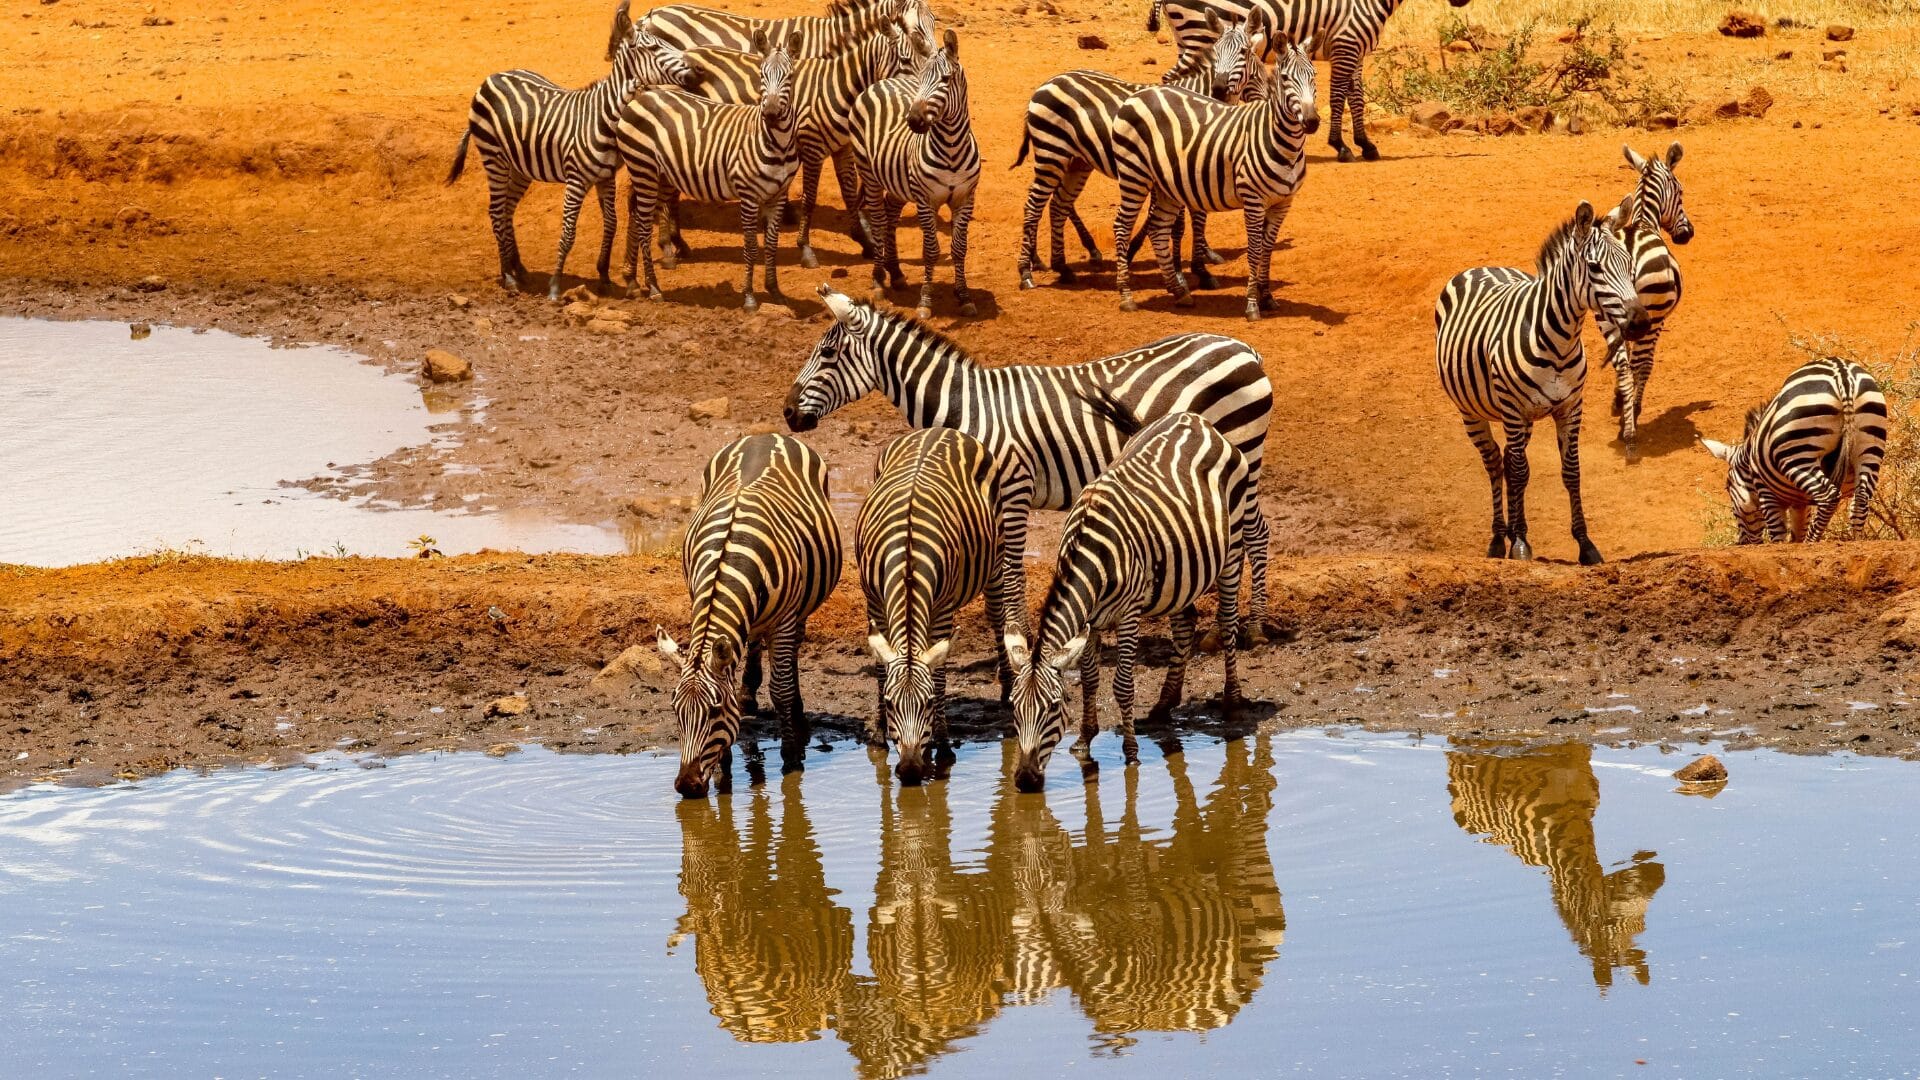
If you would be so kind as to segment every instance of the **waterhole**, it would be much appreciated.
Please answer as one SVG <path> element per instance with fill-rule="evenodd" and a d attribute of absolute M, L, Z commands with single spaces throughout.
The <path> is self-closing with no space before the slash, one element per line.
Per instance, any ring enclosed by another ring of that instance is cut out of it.
<path fill-rule="evenodd" d="M 0 951 L 10 1074 L 517 1077 L 540 1076 L 1183 1076 L 1908 1075 L 1914 1059 L 1920 870 L 1910 829 L 1920 803 L 1911 763 L 1723 752 L 1733 781 L 1709 797 L 1681 794 L 1668 774 L 1682 758 L 1657 751 L 1296 733 L 1143 745 L 1143 764 L 1127 771 L 1105 746 L 1097 785 L 1059 774 L 1040 796 L 1013 792 L 1003 745 L 966 745 L 949 781 L 901 790 L 864 750 L 844 743 L 810 752 L 806 771 L 702 802 L 672 796 L 673 757 L 441 755 L 170 776 L 102 790 L 31 788 L 0 799 Z"/>

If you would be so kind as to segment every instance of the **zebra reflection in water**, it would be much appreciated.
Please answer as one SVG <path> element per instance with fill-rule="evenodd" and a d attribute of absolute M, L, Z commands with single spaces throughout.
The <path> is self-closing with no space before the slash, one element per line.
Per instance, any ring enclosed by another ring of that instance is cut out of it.
<path fill-rule="evenodd" d="M 1547 869 L 1553 902 L 1580 952 L 1591 961 L 1594 983 L 1604 991 L 1612 986 L 1615 969 L 1626 968 L 1642 986 L 1651 979 L 1646 953 L 1637 944 L 1652 897 L 1664 883 L 1665 869 L 1649 852 L 1635 852 L 1629 864 L 1609 872 L 1601 867 L 1593 827 L 1600 792 L 1591 764 L 1591 747 L 1582 743 L 1535 746 L 1489 740 L 1456 740 L 1457 749 L 1447 752 L 1448 785 L 1455 822 L 1465 831 L 1511 850 L 1525 865 Z"/>

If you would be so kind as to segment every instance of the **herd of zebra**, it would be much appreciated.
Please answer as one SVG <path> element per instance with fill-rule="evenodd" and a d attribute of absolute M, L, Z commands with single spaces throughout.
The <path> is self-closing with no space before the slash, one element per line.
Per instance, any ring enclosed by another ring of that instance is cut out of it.
<path fill-rule="evenodd" d="M 1257 496 L 1272 395 L 1259 352 L 1236 338 L 1188 332 L 1084 364 L 983 367 L 931 326 L 820 286 L 832 323 L 793 383 L 784 417 L 795 433 L 872 391 L 890 396 L 915 430 L 885 447 L 853 537 L 880 686 L 869 739 L 898 746 L 898 778 L 915 784 L 952 763 L 945 722 L 945 670 L 958 610 L 984 596 L 1003 698 L 1015 715 L 1017 788 L 1036 791 L 1065 729 L 1065 672 L 1081 674 L 1082 717 L 1074 754 L 1091 776 L 1102 630 L 1115 640 L 1114 693 L 1127 762 L 1136 762 L 1132 683 L 1142 618 L 1169 617 L 1173 656 L 1150 719 L 1180 705 L 1202 597 L 1215 593 L 1228 710 L 1236 700 L 1241 578 L 1250 578 L 1247 637 L 1258 644 L 1266 628 L 1268 525 Z M 524 70 L 491 75 L 476 94 L 449 183 L 475 142 L 488 176 L 503 285 L 514 290 L 527 276 L 514 238 L 513 211 L 533 180 L 565 183 L 564 222 L 549 297 L 556 297 L 586 189 L 597 191 L 604 223 L 598 276 L 607 282 L 615 233 L 614 176 L 623 167 L 631 177 L 625 277 L 658 299 L 652 237 L 661 220 L 666 261 L 678 256 L 677 198 L 738 202 L 745 263 L 744 304 L 755 307 L 755 266 L 776 295 L 775 255 L 788 185 L 803 171 L 799 257 L 813 267 L 810 232 L 822 165 L 832 158 L 856 239 L 872 263 L 874 301 L 905 285 L 892 233 L 905 203 L 917 206 L 925 262 L 917 315 L 931 317 L 938 208 L 950 206 L 956 302 L 970 316 L 966 240 L 981 163 L 955 31 L 939 34 L 926 0 L 835 0 L 827 15 L 765 21 L 681 4 L 631 20 L 623 0 L 613 19 L 606 79 L 572 92 Z M 1247 318 L 1270 308 L 1269 259 L 1305 170 L 1305 138 L 1318 129 L 1314 57 L 1332 59 L 1331 146 L 1351 161 L 1340 131 L 1345 109 L 1363 157 L 1378 156 L 1363 130 L 1360 62 L 1399 0 L 1154 0 L 1150 24 L 1166 18 L 1181 51 L 1159 86 L 1081 70 L 1051 78 L 1031 95 L 1017 161 L 1034 161 L 1017 268 L 1030 288 L 1041 215 L 1049 215 L 1054 271 L 1071 278 L 1063 245 L 1068 221 L 1095 262 L 1100 251 L 1074 205 L 1095 170 L 1118 182 L 1114 265 L 1123 308 L 1132 309 L 1129 259 L 1149 239 L 1176 304 L 1193 303 L 1177 250 L 1188 227 L 1193 278 L 1211 288 L 1207 215 L 1239 208 L 1247 228 Z M 1485 465 L 1492 491 L 1491 557 L 1531 559 L 1524 502 L 1532 426 L 1553 419 L 1581 564 L 1601 563 L 1581 506 L 1578 446 L 1587 367 L 1581 336 L 1592 312 L 1607 342 L 1622 440 L 1632 451 L 1660 332 L 1682 296 L 1675 246 L 1691 240 L 1673 145 L 1653 158 L 1624 150 L 1638 182 L 1604 215 L 1585 202 L 1541 244 L 1535 271 L 1481 266 L 1454 276 L 1435 304 L 1437 372 Z M 821 456 L 793 436 L 762 433 L 732 442 L 711 460 L 683 552 L 693 617 L 686 646 L 661 630 L 657 646 L 676 665 L 683 796 L 727 786 L 743 706 L 754 705 L 767 646 L 786 769 L 798 769 L 805 747 L 797 657 L 806 622 L 839 582 L 842 554 Z M 1734 446 L 1703 440 L 1728 465 L 1727 488 L 1742 541 L 1819 539 L 1847 496 L 1855 530 L 1864 524 L 1886 447 L 1887 401 L 1863 367 L 1827 357 L 1797 369 Z M 1031 625 L 1022 557 L 1031 509 L 1068 510 L 1053 577 Z"/>

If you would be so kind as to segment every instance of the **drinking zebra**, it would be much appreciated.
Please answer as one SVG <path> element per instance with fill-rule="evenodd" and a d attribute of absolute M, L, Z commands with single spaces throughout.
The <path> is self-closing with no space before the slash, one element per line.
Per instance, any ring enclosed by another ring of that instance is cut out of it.
<path fill-rule="evenodd" d="M 782 415 L 793 432 L 813 431 L 823 417 L 873 391 L 885 393 L 914 428 L 952 427 L 974 436 L 999 458 L 1017 460 L 1025 469 L 1009 473 L 999 495 L 1006 515 L 1004 551 L 1017 574 L 1031 508 L 1064 510 L 1120 453 L 1125 439 L 1111 423 L 1081 405 L 1090 394 L 1109 392 L 1135 416 L 1147 421 L 1178 412 L 1193 412 L 1207 419 L 1236 445 L 1257 482 L 1272 408 L 1272 390 L 1259 353 L 1239 339 L 1199 332 L 1175 335 L 1102 359 L 1059 367 L 1032 365 L 981 366 L 951 339 L 913 319 L 857 302 L 824 284 L 818 292 L 835 319 L 796 376 Z M 1246 545 L 1251 573 L 1252 641 L 1263 641 L 1267 599 L 1268 526 L 1256 503 Z M 1010 606 L 1006 619 L 1025 625 L 1025 602 Z"/>
<path fill-rule="evenodd" d="M 731 746 L 738 737 L 742 707 L 754 709 L 765 646 L 773 649 L 771 695 L 781 728 L 784 771 L 800 770 L 807 732 L 798 685 L 798 652 L 807 618 L 826 600 L 839 580 L 842 558 L 839 532 L 828 502 L 826 464 L 809 447 L 787 435 L 765 434 L 740 438 L 718 451 L 705 470 L 702 499 L 689 524 L 683 552 L 683 568 L 691 600 L 690 634 L 684 650 L 664 628 L 658 630 L 657 647 L 680 671 L 673 698 L 682 758 L 674 787 L 686 798 L 703 798 L 711 779 L 723 794 L 731 789 Z M 745 652 L 744 672 L 736 671 Z"/>
<path fill-rule="evenodd" d="M 548 298 L 558 299 L 565 264 L 574 241 L 578 215 L 589 187 L 597 191 L 603 224 L 603 243 L 597 267 L 599 281 L 607 284 L 615 233 L 614 178 L 619 166 L 614 139 L 622 105 L 641 85 L 667 83 L 693 87 L 698 77 L 678 49 L 631 25 L 625 0 L 615 11 L 607 54 L 614 67 L 608 75 L 583 89 L 568 90 L 531 71 L 517 70 L 497 73 L 484 80 L 472 99 L 469 118 L 446 182 L 450 186 L 462 175 L 470 142 L 476 141 L 490 187 L 489 215 L 498 248 L 502 286 L 516 292 L 527 276 L 514 229 L 514 212 L 533 181 L 565 184 L 562 229 Z"/>
<path fill-rule="evenodd" d="M 1588 535 L 1580 497 L 1578 440 L 1587 367 L 1581 336 L 1588 311 L 1598 311 L 1634 341 L 1647 331 L 1648 319 L 1635 291 L 1631 258 L 1622 236 L 1596 222 L 1591 205 L 1583 201 L 1571 219 L 1555 229 L 1539 250 L 1536 275 L 1514 268 L 1484 267 L 1465 270 L 1449 281 L 1436 304 L 1436 359 L 1440 382 L 1458 409 L 1486 468 L 1492 489 L 1493 519 L 1489 558 L 1531 559 L 1523 504 L 1529 473 L 1526 451 L 1534 423 L 1550 415 L 1554 419 L 1564 482 L 1570 499 L 1572 528 L 1583 566 L 1604 561 Z M 1496 422 L 1505 430 L 1505 455 L 1490 432 Z"/>
<path fill-rule="evenodd" d="M 1273 306 L 1269 274 L 1272 250 L 1294 196 L 1305 178 L 1304 141 L 1319 123 L 1315 97 L 1315 70 L 1307 48 L 1288 40 L 1281 43 L 1275 82 L 1260 89 L 1264 102 L 1229 106 L 1173 88 L 1155 87 L 1137 92 L 1122 103 L 1113 127 L 1114 157 L 1121 198 L 1114 226 L 1116 251 L 1125 249 L 1142 207 L 1151 199 L 1146 226 L 1166 282 L 1181 307 L 1194 302 L 1171 247 L 1172 228 L 1182 209 L 1206 211 L 1244 210 L 1248 267 L 1246 314 L 1251 321 Z M 1123 310 L 1135 310 L 1130 284 L 1130 259 L 1116 259 L 1116 280 Z M 1258 56 L 1264 49 L 1268 30 L 1257 22 L 1249 32 L 1249 53 Z M 1263 82 L 1270 77 L 1260 63 L 1245 64 L 1246 79 Z"/>
<path fill-rule="evenodd" d="M 1599 321 L 1608 344 L 1608 361 L 1614 366 L 1617 383 L 1612 412 L 1620 417 L 1620 438 L 1632 450 L 1657 343 L 1665 320 L 1676 309 L 1681 297 L 1680 269 L 1662 233 L 1670 234 L 1675 244 L 1685 245 L 1693 236 L 1693 227 L 1683 207 L 1681 187 L 1672 170 L 1682 156 L 1681 143 L 1673 142 L 1663 157 L 1645 158 L 1623 145 L 1626 160 L 1640 173 L 1637 187 L 1606 218 L 1608 226 L 1618 230 L 1630 223 L 1635 226 L 1630 250 L 1635 274 L 1636 292 L 1650 322 L 1646 335 L 1629 343 L 1621 329 L 1603 319 Z"/>
<path fill-rule="evenodd" d="M 1152 0 L 1146 29 L 1158 31 L 1163 14 L 1177 43 L 1183 48 L 1208 41 L 1208 13 L 1223 21 L 1253 18 L 1256 11 L 1264 16 L 1268 25 L 1297 39 L 1312 38 L 1316 43 L 1315 58 L 1330 60 L 1329 130 L 1328 143 L 1342 163 L 1355 160 L 1342 135 L 1343 112 L 1351 110 L 1354 141 L 1366 161 L 1378 160 L 1379 152 L 1364 131 L 1364 60 L 1377 44 L 1386 23 L 1403 0 Z M 1464 7 L 1470 0 L 1448 0 L 1452 7 Z"/>
<path fill-rule="evenodd" d="M 892 78 L 868 88 L 855 101 L 851 142 L 858 166 L 866 221 L 875 223 L 873 277 L 875 298 L 883 297 L 889 274 L 894 288 L 907 287 L 899 265 L 895 224 L 903 204 L 914 203 L 923 239 L 924 274 L 918 310 L 922 319 L 931 317 L 934 265 L 939 257 L 936 211 L 944 204 L 952 209 L 951 247 L 956 298 L 963 316 L 977 315 L 966 281 L 967 242 L 981 162 L 970 120 L 967 80 L 957 55 L 957 37 L 950 28 L 944 32 L 942 48 L 929 57 L 918 78 Z"/>
<path fill-rule="evenodd" d="M 792 84 L 794 38 L 770 48 L 763 34 L 756 32 L 756 52 L 761 54 L 759 103 L 753 106 L 720 104 L 676 90 L 644 88 L 622 110 L 618 130 L 619 151 L 630 176 L 630 203 L 625 265 L 628 295 L 636 293 L 635 256 L 644 259 L 645 287 L 650 300 L 662 298 L 655 275 L 651 240 L 658 207 L 672 193 L 710 202 L 738 201 L 744 252 L 743 306 L 750 311 L 758 307 L 753 287 L 755 266 L 760 256 L 759 233 L 764 229 L 765 283 L 768 292 L 778 297 L 776 258 L 781 213 L 790 181 L 798 166 Z"/>
<path fill-rule="evenodd" d="M 905 17 L 930 43 L 934 36 L 934 18 L 927 0 L 875 0 L 857 4 L 831 3 L 826 16 L 799 16 L 781 19 L 763 19 L 687 4 L 671 5 L 652 9 L 639 21 L 642 29 L 684 49 L 709 46 L 759 53 L 765 51 L 753 44 L 756 34 L 764 34 L 768 41 L 788 41 L 797 35 L 798 41 L 792 48 L 795 58 L 819 58 L 829 56 L 845 42 L 870 35 L 876 28 L 896 17 Z"/>
<path fill-rule="evenodd" d="M 1864 527 L 1876 487 L 1888 433 L 1888 404 L 1876 380 L 1863 366 L 1830 356 L 1796 368 L 1769 404 L 1749 411 L 1742 440 L 1732 446 L 1703 438 L 1705 449 L 1728 464 L 1726 486 L 1742 544 L 1778 541 L 1789 535 L 1793 541 L 1819 542 L 1842 500 L 1851 496 L 1850 524 L 1855 533 Z"/>
<path fill-rule="evenodd" d="M 1098 729 L 1099 638 L 1102 630 L 1114 631 L 1117 651 L 1114 688 L 1126 763 L 1139 763 L 1132 708 L 1140 619 L 1171 615 L 1173 654 L 1149 721 L 1165 720 L 1180 702 L 1199 612 L 1195 602 L 1209 590 L 1217 593 L 1217 618 L 1225 665 L 1223 706 L 1231 713 L 1239 696 L 1235 656 L 1244 537 L 1257 512 L 1256 479 L 1235 445 L 1199 415 L 1177 412 L 1140 427 L 1124 405 L 1102 393 L 1086 404 L 1131 437 L 1121 455 L 1077 497 L 1064 526 L 1054 579 L 1043 601 L 1032 643 L 1010 632 L 1005 647 L 1014 671 L 1013 702 L 1020 755 L 1014 782 L 1023 793 L 1041 790 L 1047 764 L 1065 729 L 1063 671 L 1079 663 L 1084 713 L 1075 750 L 1088 777 L 1098 769 L 1087 750 Z"/>
<path fill-rule="evenodd" d="M 1098 269 L 1103 259 L 1093 237 L 1074 206 L 1094 170 L 1113 178 L 1112 125 L 1122 100 L 1147 86 L 1093 70 L 1076 70 L 1053 77 L 1034 91 L 1027 106 L 1025 128 L 1015 168 L 1032 152 L 1034 175 L 1027 197 L 1018 267 L 1022 289 L 1034 288 L 1032 269 L 1037 257 L 1038 229 L 1043 208 L 1048 211 L 1053 256 L 1050 266 L 1063 283 L 1076 280 L 1065 253 L 1064 227 L 1071 220 L 1092 265 Z M 1246 61 L 1245 27 L 1235 23 L 1206 46 L 1182 51 L 1160 83 L 1225 100 L 1230 89 L 1245 83 L 1241 67 Z M 1207 264 L 1222 259 L 1205 242 L 1205 211 L 1195 213 L 1193 261 L 1195 275 L 1211 288 Z"/>
<path fill-rule="evenodd" d="M 928 428 L 905 434 L 886 446 L 877 461 L 875 482 L 858 515 L 855 536 L 869 629 L 868 644 L 882 666 L 878 711 L 869 731 L 870 741 L 883 749 L 890 738 L 899 748 L 897 775 L 903 784 L 914 785 L 952 761 L 946 730 L 946 664 L 958 610 L 985 592 L 988 624 L 998 653 L 1003 626 L 1003 601 L 1021 602 L 1020 581 L 1007 571 L 1016 564 L 1004 559 L 999 507 L 1000 467 L 986 447 L 972 436 L 951 428 Z"/>

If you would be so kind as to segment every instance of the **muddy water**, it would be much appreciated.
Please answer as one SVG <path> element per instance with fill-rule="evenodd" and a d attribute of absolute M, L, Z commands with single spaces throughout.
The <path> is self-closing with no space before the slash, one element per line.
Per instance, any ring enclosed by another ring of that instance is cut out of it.
<path fill-rule="evenodd" d="M 447 437 L 461 419 L 408 378 L 391 375 L 335 348 L 283 348 L 223 333 L 156 326 L 145 340 L 133 340 L 125 323 L 0 319 L 0 563 L 61 565 L 172 548 L 236 557 L 295 558 L 315 554 L 407 555 L 410 542 L 426 534 L 448 555 L 485 548 L 619 554 L 631 545 L 616 528 L 559 523 L 524 514 L 436 512 L 417 508 L 374 507 L 364 498 L 326 498 L 289 485 Z"/>
<path fill-rule="evenodd" d="M 672 798 L 668 757 L 453 756 L 171 777 L 103 790 L 33 789 L 0 800 L 0 965 L 12 1063 L 21 1075 L 757 1076 L 1260 1075 L 1909 1075 L 1915 1057 L 1920 879 L 1911 828 L 1920 800 L 1910 763 L 1728 753 L 1733 783 L 1709 799 L 1677 793 L 1658 752 L 1297 734 L 1221 742 L 1200 738 L 1129 773 L 1108 759 L 1099 785 L 1056 781 L 1044 796 L 1013 794 L 1000 745 L 965 747 L 950 782 L 905 791 L 883 781 L 865 751 L 845 745 L 811 754 L 807 772 L 708 802 Z"/>

